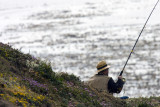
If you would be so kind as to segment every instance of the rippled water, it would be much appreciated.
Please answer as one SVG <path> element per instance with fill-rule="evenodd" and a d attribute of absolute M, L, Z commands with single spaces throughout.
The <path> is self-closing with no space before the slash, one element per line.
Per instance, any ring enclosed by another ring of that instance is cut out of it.
<path fill-rule="evenodd" d="M 117 77 L 122 69 L 127 58 L 148 16 L 156 1 L 150 0 L 94 0 L 61 0 L 57 1 L 49 0 L 40 0 L 41 2 L 37 0 L 29 0 L 24 3 L 20 0 L 16 0 L 14 3 L 10 0 L 0 1 L 0 42 L 8 43 L 14 47 L 19 49 L 23 52 L 32 54 L 32 55 L 46 59 L 52 62 L 53 70 L 57 72 L 61 71 L 75 74 L 80 77 L 82 81 L 85 81 L 96 73 L 96 65 L 101 60 L 106 60 L 111 67 L 110 70 L 110 75 L 116 80 Z M 118 96 L 127 95 L 130 97 L 149 96 L 160 96 L 160 53 L 160 19 L 160 4 L 159 4 L 153 14 L 140 38 L 140 39 L 127 65 L 123 75 L 127 80 L 122 93 Z"/>

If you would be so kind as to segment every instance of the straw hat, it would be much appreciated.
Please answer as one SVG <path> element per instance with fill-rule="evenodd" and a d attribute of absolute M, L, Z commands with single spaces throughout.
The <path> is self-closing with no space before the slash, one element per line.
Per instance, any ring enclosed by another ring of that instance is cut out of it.
<path fill-rule="evenodd" d="M 110 68 L 109 64 L 108 66 L 106 62 L 107 61 L 102 60 L 104 61 L 101 61 L 97 64 L 96 69 L 97 67 L 97 72 L 100 72 L 108 68 Z"/>

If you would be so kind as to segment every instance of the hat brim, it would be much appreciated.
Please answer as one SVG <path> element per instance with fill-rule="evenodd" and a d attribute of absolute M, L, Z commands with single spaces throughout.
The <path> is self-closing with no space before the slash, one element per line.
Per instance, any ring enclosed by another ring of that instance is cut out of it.
<path fill-rule="evenodd" d="M 109 64 L 108 66 L 105 67 L 97 71 L 98 73 L 106 69 L 110 68 Z"/>

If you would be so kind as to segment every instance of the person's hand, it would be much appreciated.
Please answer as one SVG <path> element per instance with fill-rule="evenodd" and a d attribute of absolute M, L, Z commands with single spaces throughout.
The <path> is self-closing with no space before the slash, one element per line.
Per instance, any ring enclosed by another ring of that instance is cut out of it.
<path fill-rule="evenodd" d="M 124 83 L 126 81 L 125 78 L 124 78 L 121 76 L 119 76 L 118 79 L 121 79 Z"/>
<path fill-rule="evenodd" d="M 121 76 L 119 76 L 118 79 L 123 79 L 123 77 Z"/>

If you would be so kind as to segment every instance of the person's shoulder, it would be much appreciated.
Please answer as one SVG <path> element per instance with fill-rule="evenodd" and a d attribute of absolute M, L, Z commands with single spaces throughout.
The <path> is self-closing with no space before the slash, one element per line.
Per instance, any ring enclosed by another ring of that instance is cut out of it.
<path fill-rule="evenodd" d="M 113 81 L 112 77 L 105 75 L 103 75 L 103 79 L 104 78 L 108 80 L 112 79 Z"/>
<path fill-rule="evenodd" d="M 92 77 L 99 78 L 104 78 L 111 79 L 113 78 L 107 75 L 99 75 L 97 74 Z"/>
<path fill-rule="evenodd" d="M 113 78 L 109 76 L 108 76 L 105 77 L 111 79 Z"/>
<path fill-rule="evenodd" d="M 112 77 L 107 77 L 110 79 L 108 80 L 112 82 L 113 81 L 114 81 Z"/>
<path fill-rule="evenodd" d="M 108 78 L 112 79 L 112 77 L 108 76 Z"/>

